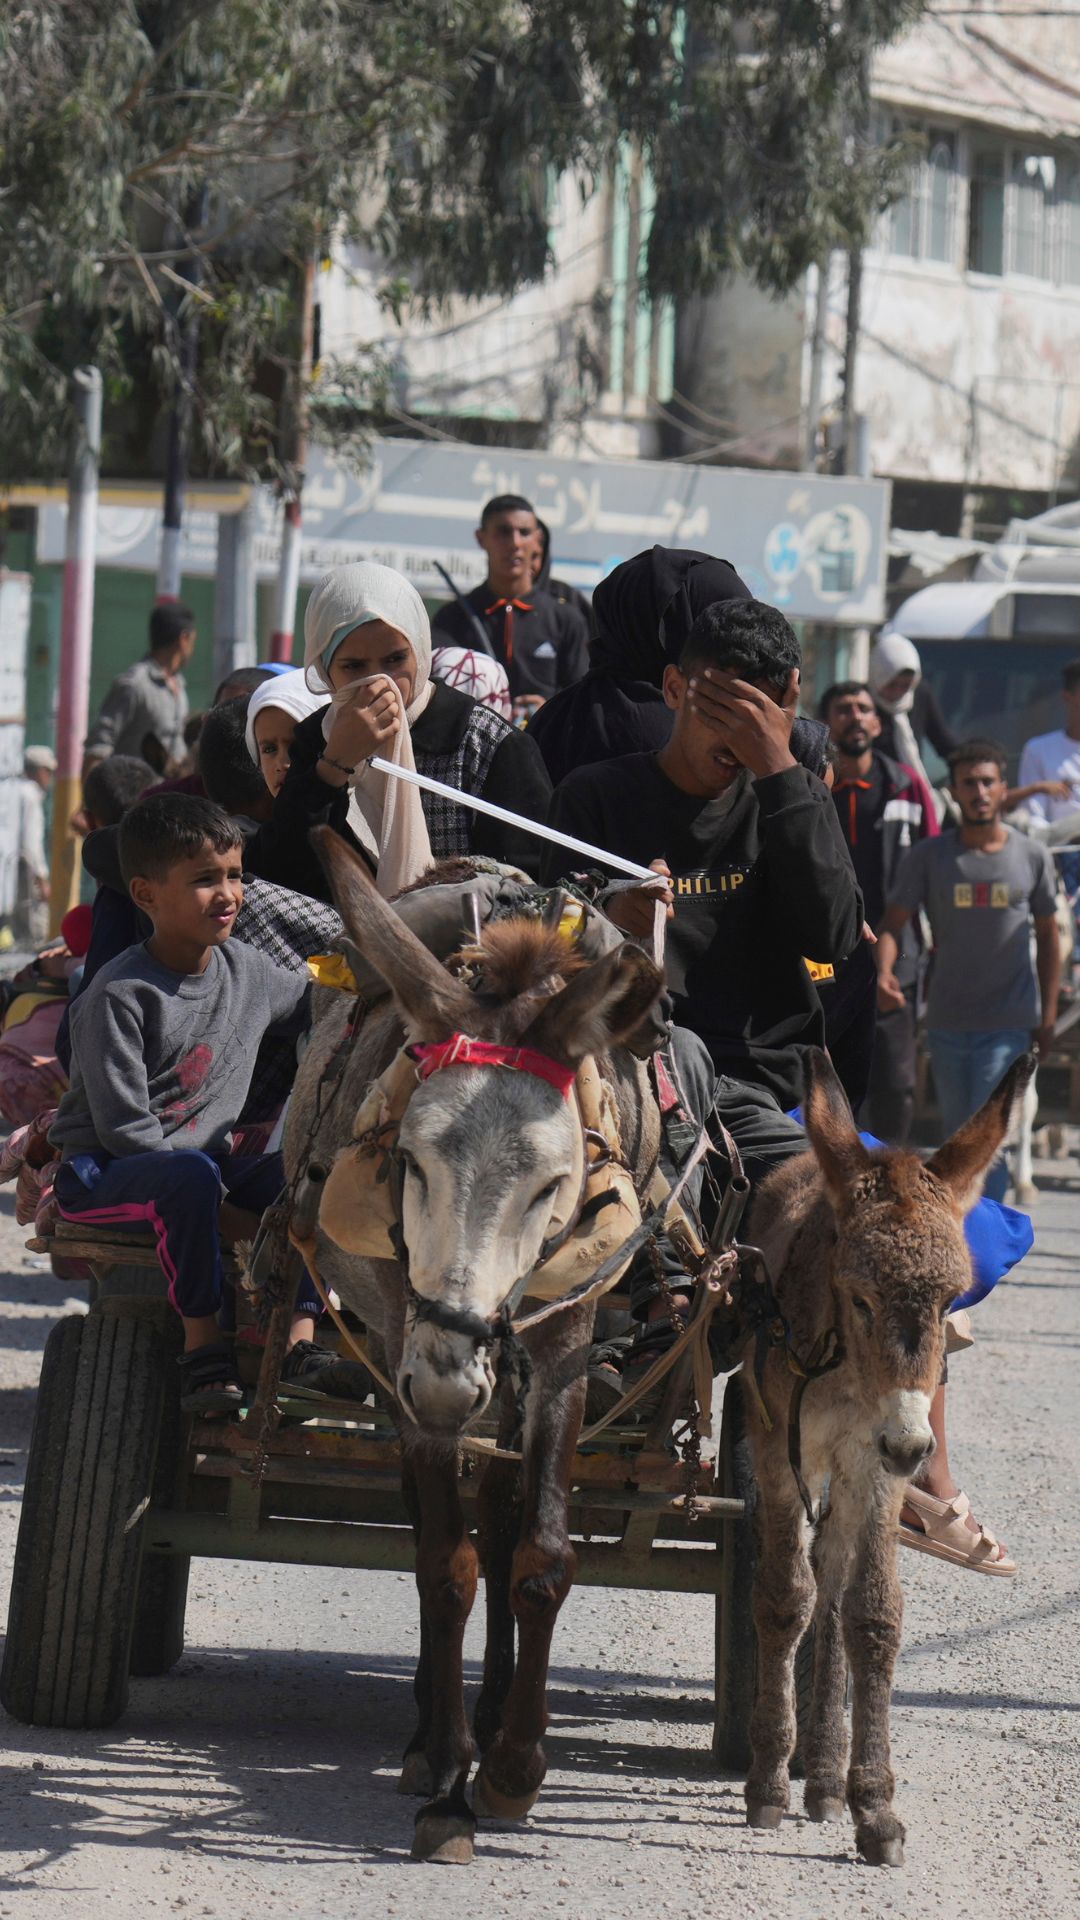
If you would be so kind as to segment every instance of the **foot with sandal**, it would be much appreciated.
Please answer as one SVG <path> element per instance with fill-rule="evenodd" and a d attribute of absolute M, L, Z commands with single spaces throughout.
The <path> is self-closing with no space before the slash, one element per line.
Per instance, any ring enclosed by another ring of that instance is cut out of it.
<path fill-rule="evenodd" d="M 900 1544 L 973 1572 L 1000 1577 L 1012 1577 L 1018 1566 L 992 1532 L 974 1518 L 968 1498 L 958 1487 L 951 1472 L 945 1434 L 945 1387 L 943 1383 L 934 1398 L 929 1418 L 937 1443 L 934 1453 L 921 1474 L 919 1484 L 909 1484 L 899 1520 Z"/>

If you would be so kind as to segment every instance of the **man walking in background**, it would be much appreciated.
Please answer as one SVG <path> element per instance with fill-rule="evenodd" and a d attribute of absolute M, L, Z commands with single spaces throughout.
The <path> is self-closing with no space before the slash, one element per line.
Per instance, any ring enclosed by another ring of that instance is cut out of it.
<path fill-rule="evenodd" d="M 901 935 L 913 914 L 925 909 L 933 933 L 934 955 L 927 1014 L 927 1036 L 945 1135 L 951 1134 L 983 1104 L 1014 1060 L 1035 1042 L 1044 1053 L 1050 1045 L 1057 1013 L 1060 967 L 1052 858 L 1042 846 L 1005 825 L 1001 817 L 1007 791 L 1005 750 L 990 742 L 976 739 L 956 748 L 949 758 L 951 790 L 962 815 L 960 827 L 912 847 L 900 865 L 878 938 L 877 959 L 882 1005 L 901 1008 L 905 991 L 897 975 Z M 1001 1201 L 1008 1187 L 1008 1165 L 1003 1154 L 987 1174 L 985 1192 Z M 1032 927 L 1035 935 L 1035 960 L 1031 952 Z"/>
<path fill-rule="evenodd" d="M 48 904 L 50 896 L 49 864 L 45 841 L 45 798 L 52 785 L 57 765 L 56 757 L 48 747 L 32 746 L 25 749 L 22 775 L 14 787 L 18 811 L 16 840 L 17 856 L 16 897 L 13 930 L 17 945 L 41 948 L 48 936 Z"/>
<path fill-rule="evenodd" d="M 913 770 L 886 755 L 877 744 L 883 727 L 868 685 L 851 680 L 829 687 L 819 708 L 837 753 L 833 799 L 863 897 L 867 921 L 878 932 L 902 861 L 911 846 L 938 833 L 936 813 L 928 788 Z M 894 975 L 903 992 L 902 1005 L 879 1000 L 869 1092 L 864 1117 L 869 1130 L 890 1145 L 905 1146 L 911 1129 L 916 1081 L 916 997 L 921 948 L 917 918 L 910 919 L 901 933 Z"/>
<path fill-rule="evenodd" d="M 521 724 L 555 692 L 576 683 L 588 669 L 588 623 L 576 606 L 533 584 L 539 529 L 534 507 L 523 496 L 506 494 L 487 501 L 474 537 L 487 558 L 487 578 L 479 587 L 440 608 L 432 625 L 437 644 L 476 649 L 479 642 L 506 670 L 516 718 Z"/>
<path fill-rule="evenodd" d="M 1064 727 L 1028 740 L 1021 751 L 1017 783 L 1020 788 L 1030 787 L 1036 790 L 1025 797 L 1025 806 L 1034 817 L 1049 824 L 1080 809 L 1080 658 L 1066 663 L 1063 672 Z"/>
<path fill-rule="evenodd" d="M 184 729 L 189 710 L 184 669 L 192 657 L 197 640 L 195 616 L 187 606 L 178 603 L 155 606 L 149 620 L 149 646 L 147 654 L 119 675 L 110 686 L 86 741 L 84 771 L 115 752 L 144 760 L 160 775 L 183 760 L 186 752 Z"/>

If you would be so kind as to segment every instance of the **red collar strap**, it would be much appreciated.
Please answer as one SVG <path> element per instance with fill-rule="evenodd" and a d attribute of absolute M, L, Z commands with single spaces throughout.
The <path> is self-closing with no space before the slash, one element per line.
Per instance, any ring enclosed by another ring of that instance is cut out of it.
<path fill-rule="evenodd" d="M 576 1069 L 561 1064 L 534 1049 L 504 1046 L 480 1041 L 458 1032 L 442 1043 L 427 1043 L 410 1046 L 407 1050 L 410 1056 L 419 1063 L 419 1075 L 422 1080 L 450 1065 L 498 1066 L 531 1074 L 551 1084 L 567 1098 L 576 1080 Z"/>

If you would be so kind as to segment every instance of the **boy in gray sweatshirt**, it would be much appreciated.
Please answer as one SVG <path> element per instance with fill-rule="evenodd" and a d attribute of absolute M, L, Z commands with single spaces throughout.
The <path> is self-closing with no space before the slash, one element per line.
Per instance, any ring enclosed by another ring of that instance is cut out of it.
<path fill-rule="evenodd" d="M 153 923 L 153 936 L 110 961 L 71 1006 L 71 1086 L 61 1103 L 49 1137 L 63 1154 L 55 1191 L 61 1217 L 99 1227 L 152 1229 L 171 1298 L 184 1326 L 182 1407 L 207 1414 L 236 1408 L 242 1397 L 230 1343 L 222 1339 L 218 1316 L 222 1301 L 221 1242 L 249 1236 L 284 1184 L 281 1155 L 233 1156 L 231 1131 L 243 1106 L 260 1043 L 268 1030 L 299 1033 L 306 1023 L 309 984 L 303 975 L 281 968 L 251 946 L 228 940 L 243 897 L 242 846 L 235 823 L 214 804 L 189 795 L 166 794 L 142 800 L 124 816 L 118 854 L 131 897 Z M 320 1386 L 323 1367 L 343 1367 L 312 1342 L 320 1302 L 307 1275 L 300 1287 L 284 1376 Z"/>

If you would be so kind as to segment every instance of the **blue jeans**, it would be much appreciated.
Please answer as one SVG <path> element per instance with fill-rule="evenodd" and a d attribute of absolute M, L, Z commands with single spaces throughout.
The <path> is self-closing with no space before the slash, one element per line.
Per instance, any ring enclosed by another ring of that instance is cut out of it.
<path fill-rule="evenodd" d="M 964 1032 L 930 1028 L 927 1033 L 936 1093 L 947 1137 L 951 1135 L 985 1103 L 1011 1064 L 1031 1046 L 1031 1034 L 1029 1029 L 1010 1029 Z M 990 1167 L 983 1189 L 988 1198 L 1003 1201 L 1009 1182 L 1009 1167 L 1003 1151 Z"/>
<path fill-rule="evenodd" d="M 59 1213 L 66 1220 L 123 1231 L 152 1231 L 173 1307 L 187 1319 L 216 1314 L 223 1304 L 223 1277 L 217 1215 L 224 1188 L 233 1204 L 259 1215 L 276 1200 L 285 1182 L 281 1154 L 248 1157 L 208 1154 L 194 1149 L 165 1150 L 114 1157 L 102 1152 L 78 1157 L 79 1173 L 74 1162 L 65 1162 L 58 1171 L 55 1187 Z M 323 1308 L 312 1282 L 305 1272 L 298 1291 L 296 1313 L 319 1316 Z"/>

